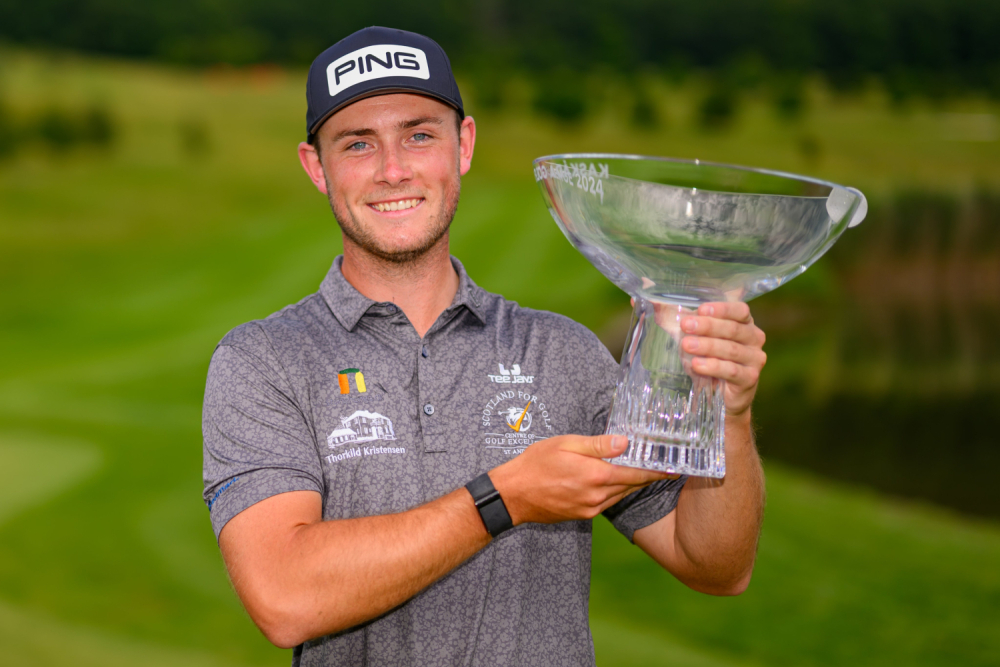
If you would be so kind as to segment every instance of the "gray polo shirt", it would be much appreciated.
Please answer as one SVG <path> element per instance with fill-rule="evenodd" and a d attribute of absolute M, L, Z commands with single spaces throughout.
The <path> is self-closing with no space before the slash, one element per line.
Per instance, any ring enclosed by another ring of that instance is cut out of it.
<path fill-rule="evenodd" d="M 317 293 L 267 318 L 237 327 L 220 342 L 211 361 L 204 404 L 204 493 L 216 536 L 231 518 L 257 502 L 283 492 L 309 490 L 322 494 L 324 520 L 398 513 L 440 497 L 515 456 L 535 441 L 562 434 L 603 433 L 618 366 L 598 339 L 584 327 L 560 315 L 524 308 L 475 286 L 457 260 L 452 261 L 461 279 L 457 295 L 422 339 L 396 305 L 366 299 L 343 278 L 338 257 Z M 550 525 L 524 524 L 503 534 L 461 566 L 393 611 L 352 629 L 306 642 L 295 650 L 293 665 L 574 666 L 595 664 L 588 617 L 592 525 L 588 520 Z M 630 496 L 605 513 L 630 540 L 634 531 L 661 518 L 674 508 L 683 480 L 658 482 Z"/>

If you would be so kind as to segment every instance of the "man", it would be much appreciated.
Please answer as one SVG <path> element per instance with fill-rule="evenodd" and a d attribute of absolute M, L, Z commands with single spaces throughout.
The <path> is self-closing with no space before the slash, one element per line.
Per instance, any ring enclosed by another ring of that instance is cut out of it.
<path fill-rule="evenodd" d="M 308 142 L 299 145 L 301 163 L 318 190 L 327 196 L 343 233 L 344 255 L 336 259 L 319 292 L 269 317 L 237 328 L 224 337 L 213 356 L 205 396 L 205 497 L 233 585 L 254 622 L 278 646 L 295 647 L 294 665 L 586 665 L 595 662 L 588 624 L 591 519 L 602 512 L 629 538 L 675 576 L 696 590 L 723 595 L 740 593 L 750 581 L 761 517 L 764 482 L 751 434 L 750 405 L 764 360 L 763 339 L 744 304 L 708 304 L 683 322 L 695 371 L 727 380 L 726 452 L 728 473 L 724 480 L 676 478 L 604 462 L 627 446 L 624 437 L 602 436 L 618 366 L 592 333 L 562 316 L 525 309 L 477 287 L 448 251 L 448 231 L 459 197 L 460 179 L 471 167 L 477 125 L 465 113 L 447 58 L 436 43 L 418 34 L 370 27 L 346 38 L 316 58 L 308 79 Z"/>

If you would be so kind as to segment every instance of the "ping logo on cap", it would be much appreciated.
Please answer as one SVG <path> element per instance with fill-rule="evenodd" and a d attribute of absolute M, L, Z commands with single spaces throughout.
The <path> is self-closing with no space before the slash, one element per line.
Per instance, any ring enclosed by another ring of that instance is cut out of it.
<path fill-rule="evenodd" d="M 392 76 L 402 76 L 428 80 L 430 76 L 426 55 L 422 49 L 398 45 L 384 44 L 364 47 L 343 56 L 330 64 L 326 70 L 331 98 L 350 87 L 369 80 Z"/>

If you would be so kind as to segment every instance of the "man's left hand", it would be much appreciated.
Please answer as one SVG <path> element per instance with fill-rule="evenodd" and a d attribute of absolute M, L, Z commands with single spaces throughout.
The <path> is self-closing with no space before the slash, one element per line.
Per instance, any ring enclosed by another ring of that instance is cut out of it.
<path fill-rule="evenodd" d="M 747 414 L 755 394 L 760 373 L 766 362 L 766 355 L 762 348 L 765 341 L 765 333 L 755 325 L 748 304 L 741 302 L 714 302 L 700 305 L 695 315 L 681 317 L 681 328 L 686 335 L 682 341 L 682 349 L 693 356 L 692 370 L 701 375 L 726 380 L 725 399 L 727 417 L 739 417 Z"/>

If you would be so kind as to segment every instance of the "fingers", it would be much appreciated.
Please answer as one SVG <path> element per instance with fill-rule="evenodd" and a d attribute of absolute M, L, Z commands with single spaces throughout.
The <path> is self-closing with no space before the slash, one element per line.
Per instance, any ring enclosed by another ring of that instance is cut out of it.
<path fill-rule="evenodd" d="M 628 444 L 627 437 L 619 435 L 604 435 L 600 436 L 582 436 L 566 438 L 562 445 L 562 449 L 587 456 L 598 458 L 612 458 L 624 452 Z"/>
<path fill-rule="evenodd" d="M 757 383 L 760 373 L 760 367 L 746 365 L 712 357 L 697 357 L 692 360 L 692 370 L 702 376 L 718 378 L 738 387 L 751 387 Z"/>
<path fill-rule="evenodd" d="M 631 467 L 602 463 L 595 471 L 592 481 L 596 486 L 633 487 L 643 486 L 668 476 L 666 473 Z M 628 446 L 628 438 L 622 435 L 604 435 L 600 436 L 569 436 L 565 438 L 561 449 L 601 459 L 612 458 L 623 453 Z"/>
<path fill-rule="evenodd" d="M 670 477 L 678 477 L 661 472 L 644 469 L 618 465 L 609 464 L 610 468 L 605 485 L 611 487 L 619 487 L 622 492 L 626 493 L 631 489 L 645 486 L 653 482 Z M 620 489 L 611 489 L 614 493 Z"/>
<path fill-rule="evenodd" d="M 681 323 L 682 330 L 688 334 L 681 342 L 683 350 L 694 357 L 691 363 L 692 370 L 700 375 L 719 378 L 739 387 L 754 387 L 767 358 L 762 349 L 765 339 L 764 333 L 754 323 L 748 306 L 743 302 L 702 304 L 699 308 L 698 315 L 685 317 Z"/>
<path fill-rule="evenodd" d="M 700 305 L 698 309 L 698 314 L 702 316 L 712 317 L 731 320 L 745 324 L 752 323 L 752 319 L 749 307 L 745 302 L 713 302 Z"/>
<path fill-rule="evenodd" d="M 762 347 L 765 341 L 764 332 L 754 325 L 752 319 L 745 322 L 732 319 L 698 315 L 700 316 L 689 316 L 682 319 L 681 326 L 684 333 L 729 340 L 745 345 Z M 728 305 L 742 305 L 746 308 L 746 304 L 724 304 Z"/>
<path fill-rule="evenodd" d="M 687 337 L 682 342 L 682 346 L 685 352 L 698 357 L 704 357 L 717 359 L 755 368 L 759 370 L 766 364 L 767 355 L 760 347 L 738 343 L 726 339 L 702 337 Z"/>
<path fill-rule="evenodd" d="M 588 469 L 594 476 L 589 481 L 598 486 L 629 488 L 643 486 L 668 476 L 666 473 L 631 467 L 608 464 L 602 461 L 601 465 L 594 469 Z M 628 444 L 628 439 L 621 435 L 603 435 L 601 436 L 569 436 L 564 438 L 561 449 L 586 456 L 604 459 L 618 456 L 624 452 Z"/>

